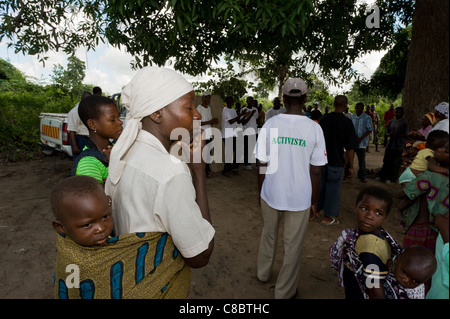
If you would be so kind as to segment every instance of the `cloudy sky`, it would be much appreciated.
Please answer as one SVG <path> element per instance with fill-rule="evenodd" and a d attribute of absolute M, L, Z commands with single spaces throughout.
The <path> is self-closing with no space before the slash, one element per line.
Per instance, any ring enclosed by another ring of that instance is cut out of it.
<path fill-rule="evenodd" d="M 118 93 L 132 78 L 136 72 L 131 67 L 132 56 L 126 52 L 105 44 L 98 47 L 95 51 L 87 51 L 84 49 L 79 49 L 76 55 L 81 60 L 86 62 L 86 75 L 84 83 L 102 87 L 103 91 L 110 94 Z M 39 84 L 50 83 L 53 66 L 59 64 L 66 68 L 67 64 L 67 56 L 63 53 L 49 52 L 45 67 L 33 56 L 25 56 L 21 54 L 15 54 L 13 48 L 7 48 L 6 42 L 0 44 L 0 56 L 12 64 L 27 76 L 35 79 Z M 362 57 L 355 63 L 354 68 L 368 79 L 379 65 L 380 60 L 386 52 L 384 51 L 370 53 Z M 331 87 L 329 89 L 330 93 L 334 94 L 341 93 L 352 85 L 349 84 L 341 88 Z M 194 77 L 186 75 L 186 79 L 192 82 L 197 81 L 204 81 L 207 77 Z M 275 97 L 277 93 L 273 92 L 269 98 Z"/>
<path fill-rule="evenodd" d="M 103 91 L 110 94 L 118 93 L 132 78 L 137 71 L 131 68 L 131 62 L 134 58 L 124 50 L 120 50 L 107 44 L 102 44 L 94 51 L 86 51 L 86 49 L 79 49 L 76 55 L 81 60 L 86 62 L 86 75 L 84 83 L 102 87 Z M 50 83 L 51 79 L 50 76 L 55 65 L 59 64 L 66 68 L 67 64 L 67 56 L 63 53 L 49 52 L 45 67 L 33 56 L 25 56 L 21 54 L 15 54 L 13 48 L 7 48 L 6 42 L 0 42 L 0 56 L 12 64 L 27 76 L 36 79 L 37 82 L 43 84 Z M 357 60 L 353 66 L 356 71 L 367 79 L 371 76 L 378 66 L 381 59 L 387 51 L 379 51 L 363 56 Z M 332 95 L 342 93 L 351 87 L 351 83 L 340 87 L 329 86 L 329 91 Z M 186 75 L 186 79 L 191 82 L 199 82 L 206 81 L 207 77 L 194 77 Z M 371 7 L 375 0 L 358 0 L 357 3 L 366 3 Z M 270 99 L 276 96 L 277 92 L 273 91 L 270 95 Z"/>

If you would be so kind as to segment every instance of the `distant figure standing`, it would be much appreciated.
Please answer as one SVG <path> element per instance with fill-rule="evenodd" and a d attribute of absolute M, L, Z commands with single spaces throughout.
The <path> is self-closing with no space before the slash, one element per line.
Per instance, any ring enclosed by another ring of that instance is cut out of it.
<path fill-rule="evenodd" d="M 227 96 L 225 99 L 226 107 L 223 108 L 222 113 L 222 139 L 225 146 L 225 159 L 224 168 L 222 174 L 227 177 L 231 175 L 232 171 L 236 174 L 238 173 L 238 165 L 236 161 L 236 133 L 237 124 L 241 123 L 241 119 L 245 113 L 242 109 L 241 115 L 237 115 L 236 110 L 232 108 L 234 101 L 233 96 Z"/>
<path fill-rule="evenodd" d="M 244 133 L 244 169 L 248 170 L 252 170 L 251 163 L 251 152 L 254 148 L 257 136 L 258 131 L 257 126 L 258 110 L 254 102 L 253 97 L 249 96 L 247 99 L 247 106 L 242 110 L 242 114 L 244 114 L 242 121 Z"/>
<path fill-rule="evenodd" d="M 206 177 L 212 177 L 213 175 L 211 172 L 209 161 L 210 163 L 210 145 L 208 145 L 212 140 L 211 125 L 218 123 L 218 119 L 212 117 L 211 109 L 209 105 L 211 100 L 211 93 L 208 91 L 204 91 L 202 94 L 202 103 L 197 106 L 197 110 L 202 117 L 201 124 L 201 128 L 204 132 L 205 146 L 208 150 L 206 154 L 208 158 L 205 158 L 205 169 Z"/>
<path fill-rule="evenodd" d="M 386 147 L 388 142 L 388 139 L 386 131 L 387 126 L 390 120 L 392 120 L 395 116 L 394 106 L 392 103 L 389 108 L 384 114 L 384 119 L 385 123 L 384 124 L 385 128 L 384 139 L 383 143 L 384 147 Z"/>
<path fill-rule="evenodd" d="M 372 120 L 372 126 L 375 124 L 373 124 L 375 120 L 374 114 L 371 110 L 371 106 L 367 104 L 365 112 L 368 116 L 369 115 Z M 367 152 L 371 151 L 369 149 L 369 144 L 368 142 L 366 149 Z M 372 134 L 370 135 L 373 135 L 373 131 Z"/>
<path fill-rule="evenodd" d="M 67 116 L 68 125 L 67 128 L 69 135 L 69 139 L 71 146 L 73 159 L 76 160 L 78 156 L 82 151 L 88 142 L 89 138 L 89 133 L 88 129 L 81 120 L 78 112 L 79 102 L 70 110 Z M 82 92 L 81 101 L 92 94 L 88 91 Z"/>
<path fill-rule="evenodd" d="M 378 143 L 379 139 L 378 135 L 379 131 L 379 122 L 380 118 L 378 113 L 376 112 L 375 107 L 374 105 L 371 105 L 371 111 L 373 114 L 373 137 L 372 139 L 375 146 L 375 149 L 377 153 L 378 151 Z"/>
<path fill-rule="evenodd" d="M 281 103 L 280 98 L 276 97 L 273 100 L 273 107 L 270 108 L 266 113 L 265 121 L 278 114 L 287 112 L 285 108 L 281 106 Z"/>
<path fill-rule="evenodd" d="M 369 144 L 369 136 L 373 131 L 372 120 L 370 116 L 363 112 L 364 103 L 357 103 L 355 107 L 355 114 L 352 115 L 351 119 L 355 129 L 359 144 L 357 148 L 356 147 L 354 151 L 358 158 L 359 169 L 357 174 L 360 181 L 364 183 L 367 182 L 366 178 L 367 174 L 365 156 L 366 158 L 366 149 Z"/>
<path fill-rule="evenodd" d="M 328 158 L 328 163 L 322 170 L 322 174 L 321 187 L 317 210 L 324 210 L 324 216 L 320 224 L 327 225 L 334 225 L 340 223 L 337 219 L 340 209 L 341 188 L 344 175 L 344 167 L 346 163 L 344 156 L 344 150 L 346 150 L 345 155 L 347 159 L 349 177 L 353 176 L 354 149 L 358 147 L 358 141 L 352 121 L 343 114 L 347 107 L 348 103 L 347 97 L 343 95 L 339 95 L 335 97 L 334 103 L 335 111 L 327 114 L 322 117 L 319 123 L 323 130 Z"/>
<path fill-rule="evenodd" d="M 402 153 L 405 147 L 406 140 L 409 130 L 408 122 L 403 118 L 404 112 L 403 107 L 397 107 L 395 110 L 395 118 L 389 122 L 386 128 L 386 133 L 389 138 L 389 141 L 386 148 L 383 160 L 383 165 L 378 177 L 375 179 L 384 181 L 388 184 L 397 181 L 399 170 L 402 163 Z"/>

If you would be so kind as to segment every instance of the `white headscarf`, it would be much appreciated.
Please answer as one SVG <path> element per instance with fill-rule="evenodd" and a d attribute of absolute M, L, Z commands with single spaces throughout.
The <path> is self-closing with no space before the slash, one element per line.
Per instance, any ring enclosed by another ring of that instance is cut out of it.
<path fill-rule="evenodd" d="M 442 102 L 435 106 L 435 110 L 436 110 L 441 113 L 447 118 L 449 118 L 449 103 L 445 102 Z"/>
<path fill-rule="evenodd" d="M 121 95 L 122 103 L 127 108 L 126 124 L 124 130 L 114 146 L 110 155 L 109 169 L 108 176 L 113 184 L 117 184 L 122 175 L 125 165 L 124 157 L 136 139 L 139 132 L 142 126 L 141 119 L 161 109 L 185 94 L 193 91 L 192 85 L 176 72 L 170 69 L 158 67 L 146 67 L 138 71 L 138 72 L 122 91 Z"/>

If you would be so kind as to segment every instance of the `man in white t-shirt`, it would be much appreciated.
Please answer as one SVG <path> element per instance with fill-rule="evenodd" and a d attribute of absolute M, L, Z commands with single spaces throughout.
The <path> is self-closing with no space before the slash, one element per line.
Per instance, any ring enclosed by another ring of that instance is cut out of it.
<path fill-rule="evenodd" d="M 285 108 L 281 106 L 281 102 L 279 97 L 275 97 L 273 101 L 273 107 L 272 107 L 266 112 L 265 121 L 274 116 L 281 113 L 285 113 L 286 111 L 286 109 Z"/>
<path fill-rule="evenodd" d="M 197 111 L 201 114 L 202 118 L 201 123 L 201 128 L 204 132 L 205 146 L 208 150 L 206 153 L 208 157 L 210 156 L 210 144 L 209 144 L 212 140 L 211 125 L 218 123 L 218 119 L 212 117 L 211 109 L 209 105 L 211 98 L 211 93 L 208 91 L 204 91 L 202 94 L 202 103 L 197 106 Z M 211 161 L 207 158 L 205 158 L 205 170 L 207 178 L 213 176 L 211 172 L 209 162 Z"/>
<path fill-rule="evenodd" d="M 255 104 L 255 101 L 251 95 L 247 99 L 247 105 L 240 113 L 245 115 L 242 121 L 243 127 L 244 133 L 243 131 L 244 137 L 244 168 L 251 171 L 251 152 L 254 148 L 257 136 L 257 124 L 258 110 Z"/>
<path fill-rule="evenodd" d="M 298 78 L 289 78 L 283 86 L 283 97 L 286 108 L 286 113 L 275 116 L 266 121 L 259 134 L 255 151 L 256 158 L 260 161 L 259 176 L 258 181 L 260 192 L 261 211 L 264 223 L 257 262 L 257 276 L 260 281 L 266 282 L 270 277 L 276 252 L 279 221 L 284 217 L 284 252 L 283 265 L 279 273 L 275 287 L 275 298 L 280 299 L 295 298 L 297 294 L 303 240 L 311 214 L 314 215 L 320 189 L 321 169 L 327 162 L 325 140 L 320 125 L 303 115 L 302 110 L 307 99 L 306 95 L 307 89 L 305 82 Z"/>
<path fill-rule="evenodd" d="M 75 161 L 77 157 L 81 152 L 86 145 L 89 139 L 89 133 L 87 128 L 82 122 L 78 113 L 78 109 L 79 103 L 77 103 L 74 108 L 69 111 L 67 118 L 68 124 L 67 128 L 69 135 L 69 140 L 71 145 L 72 151 L 72 156 Z M 81 100 L 93 94 L 88 91 L 84 91 L 81 96 Z"/>

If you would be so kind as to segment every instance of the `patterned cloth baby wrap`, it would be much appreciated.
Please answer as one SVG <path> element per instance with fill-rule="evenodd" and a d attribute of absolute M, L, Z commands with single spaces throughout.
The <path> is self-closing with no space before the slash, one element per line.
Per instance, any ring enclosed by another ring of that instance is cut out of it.
<path fill-rule="evenodd" d="M 54 286 L 54 297 L 60 299 L 145 299 L 149 298 L 154 299 L 162 298 L 173 299 L 186 298 L 189 290 L 191 279 L 191 269 L 185 263 L 183 258 L 174 245 L 171 236 L 166 233 L 133 233 L 110 238 L 102 246 L 89 247 L 79 246 L 68 237 L 57 235 L 57 257 Z"/>
<path fill-rule="evenodd" d="M 332 267 L 334 269 L 338 271 L 338 282 L 339 286 L 343 287 L 343 273 L 346 261 L 348 262 L 354 271 L 354 273 L 362 293 L 365 299 L 369 298 L 366 287 L 366 277 L 363 272 L 363 265 L 358 256 L 355 249 L 356 241 L 359 236 L 359 228 L 351 229 L 344 229 L 341 235 L 335 243 L 331 247 L 329 251 Z M 393 274 L 390 271 L 383 283 L 386 299 L 409 299 L 407 292 L 403 287 L 398 284 Z M 388 232 L 381 228 L 381 233 L 387 240 L 391 247 L 393 255 L 399 255 L 403 250 L 401 246 L 394 240 Z"/>

